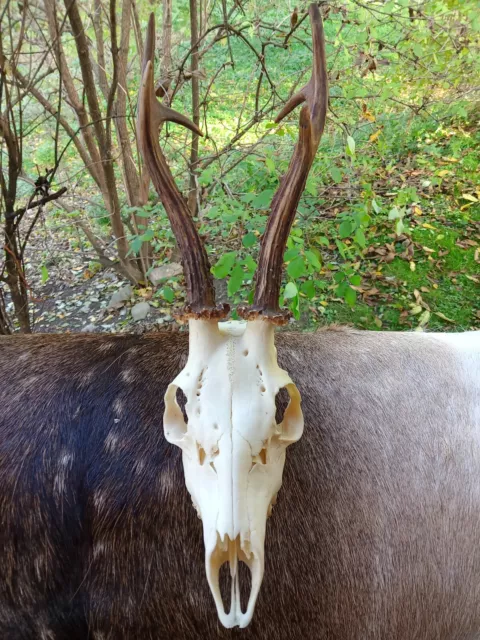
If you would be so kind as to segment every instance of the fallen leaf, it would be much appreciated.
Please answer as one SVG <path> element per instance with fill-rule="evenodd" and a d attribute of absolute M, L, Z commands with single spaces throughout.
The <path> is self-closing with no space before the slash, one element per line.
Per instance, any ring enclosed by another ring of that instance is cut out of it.
<path fill-rule="evenodd" d="M 429 321 L 431 316 L 430 311 L 426 310 L 420 315 L 419 320 L 419 326 L 423 327 L 427 325 Z"/>
<path fill-rule="evenodd" d="M 409 266 L 410 264 L 410 269 L 413 273 L 415 271 L 416 267 L 415 263 L 412 261 L 410 261 Z"/>
<path fill-rule="evenodd" d="M 443 320 L 450 323 L 455 324 L 455 321 L 446 317 L 443 313 L 439 312 L 434 312 L 436 316 L 437 316 Z"/>
<path fill-rule="evenodd" d="M 474 196 L 470 194 L 466 193 L 464 194 L 462 194 L 462 198 L 466 200 L 474 203 L 478 202 L 478 199 Z"/>

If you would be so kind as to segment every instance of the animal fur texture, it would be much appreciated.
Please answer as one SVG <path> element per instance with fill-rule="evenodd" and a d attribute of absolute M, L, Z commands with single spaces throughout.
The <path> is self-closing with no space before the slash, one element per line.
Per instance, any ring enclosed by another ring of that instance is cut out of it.
<path fill-rule="evenodd" d="M 265 576 L 252 624 L 245 630 L 226 630 L 220 625 L 204 573 L 202 529 L 184 485 L 180 450 L 164 441 L 162 421 L 165 388 L 186 363 L 187 334 L 163 333 L 139 337 L 82 335 L 4 337 L 0 341 L 0 639 L 8 640 L 209 640 L 237 638 L 248 640 L 476 640 L 480 639 L 480 359 L 457 354 L 448 342 L 429 336 L 330 330 L 307 335 L 282 333 L 277 336 L 279 362 L 291 375 L 302 394 L 305 436 L 288 450 L 282 490 L 267 526 Z"/>

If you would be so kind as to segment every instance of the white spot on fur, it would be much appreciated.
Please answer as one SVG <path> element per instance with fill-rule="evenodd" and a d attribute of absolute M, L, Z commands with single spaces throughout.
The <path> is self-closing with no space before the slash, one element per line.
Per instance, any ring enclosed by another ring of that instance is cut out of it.
<path fill-rule="evenodd" d="M 44 555 L 40 554 L 35 557 L 34 561 L 35 573 L 38 580 L 40 583 L 44 580 L 46 572 L 46 559 Z"/>
<path fill-rule="evenodd" d="M 41 623 L 38 628 L 40 640 L 55 640 L 55 636 L 52 630 L 50 629 L 45 625 Z"/>
<path fill-rule="evenodd" d="M 84 372 L 81 376 L 80 374 L 78 383 L 80 387 L 86 386 L 92 382 L 95 376 L 95 370 L 93 369 L 88 370 L 90 371 Z"/>
<path fill-rule="evenodd" d="M 133 373 L 131 369 L 124 369 L 126 370 L 122 371 L 121 376 L 123 381 L 128 383 L 133 381 L 134 378 Z"/>
<path fill-rule="evenodd" d="M 113 342 L 107 341 L 108 342 L 104 342 L 98 347 L 98 351 L 103 352 L 105 352 L 112 349 L 114 345 Z"/>
<path fill-rule="evenodd" d="M 114 412 L 117 416 L 121 416 L 122 415 L 124 406 L 123 405 L 123 400 L 118 397 L 114 399 L 112 407 Z"/>
<path fill-rule="evenodd" d="M 68 451 L 64 450 L 61 453 L 59 460 L 59 464 L 64 467 L 69 466 L 71 468 L 73 461 L 74 457 L 73 453 L 69 453 Z"/>
<path fill-rule="evenodd" d="M 93 502 L 96 509 L 99 510 L 103 507 L 105 506 L 107 496 L 101 491 L 95 491 L 93 497 Z"/>
<path fill-rule="evenodd" d="M 106 451 L 110 453 L 114 452 L 118 444 L 119 439 L 118 434 L 116 434 L 113 430 L 111 431 L 110 431 L 105 440 L 104 446 Z"/>
<path fill-rule="evenodd" d="M 141 459 L 140 460 L 136 460 L 134 464 L 134 470 L 136 474 L 140 474 L 143 470 L 145 467 L 145 461 Z"/>
<path fill-rule="evenodd" d="M 105 545 L 103 542 L 99 542 L 94 545 L 93 550 L 93 555 L 95 559 L 96 559 L 105 552 Z"/>

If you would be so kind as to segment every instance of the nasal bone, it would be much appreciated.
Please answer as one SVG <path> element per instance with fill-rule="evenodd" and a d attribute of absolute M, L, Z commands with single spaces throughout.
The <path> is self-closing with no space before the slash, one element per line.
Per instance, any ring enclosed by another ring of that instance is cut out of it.
<path fill-rule="evenodd" d="M 250 543 L 239 535 L 233 540 L 226 534 L 223 539 L 217 533 L 217 543 L 212 551 L 206 554 L 206 562 L 207 578 L 216 606 L 219 619 L 226 628 L 238 627 L 243 628 L 249 624 L 252 618 L 263 575 L 263 556 L 250 550 Z M 246 610 L 242 612 L 241 601 L 239 562 L 244 562 L 249 568 L 251 575 L 251 588 Z M 230 611 L 226 613 L 219 585 L 220 569 L 226 562 L 229 566 L 230 583 Z"/>

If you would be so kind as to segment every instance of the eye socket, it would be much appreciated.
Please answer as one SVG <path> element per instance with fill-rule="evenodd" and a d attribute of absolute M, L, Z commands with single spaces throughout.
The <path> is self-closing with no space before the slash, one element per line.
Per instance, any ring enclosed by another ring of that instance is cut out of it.
<path fill-rule="evenodd" d="M 188 418 L 185 406 L 186 408 L 187 399 L 182 389 L 179 387 L 176 392 L 176 400 L 182 412 L 185 423 L 188 423 Z"/>
<path fill-rule="evenodd" d="M 277 424 L 281 424 L 283 420 L 285 411 L 290 401 L 290 397 L 286 387 L 282 387 L 277 393 L 275 399 L 276 412 L 275 419 Z"/>

